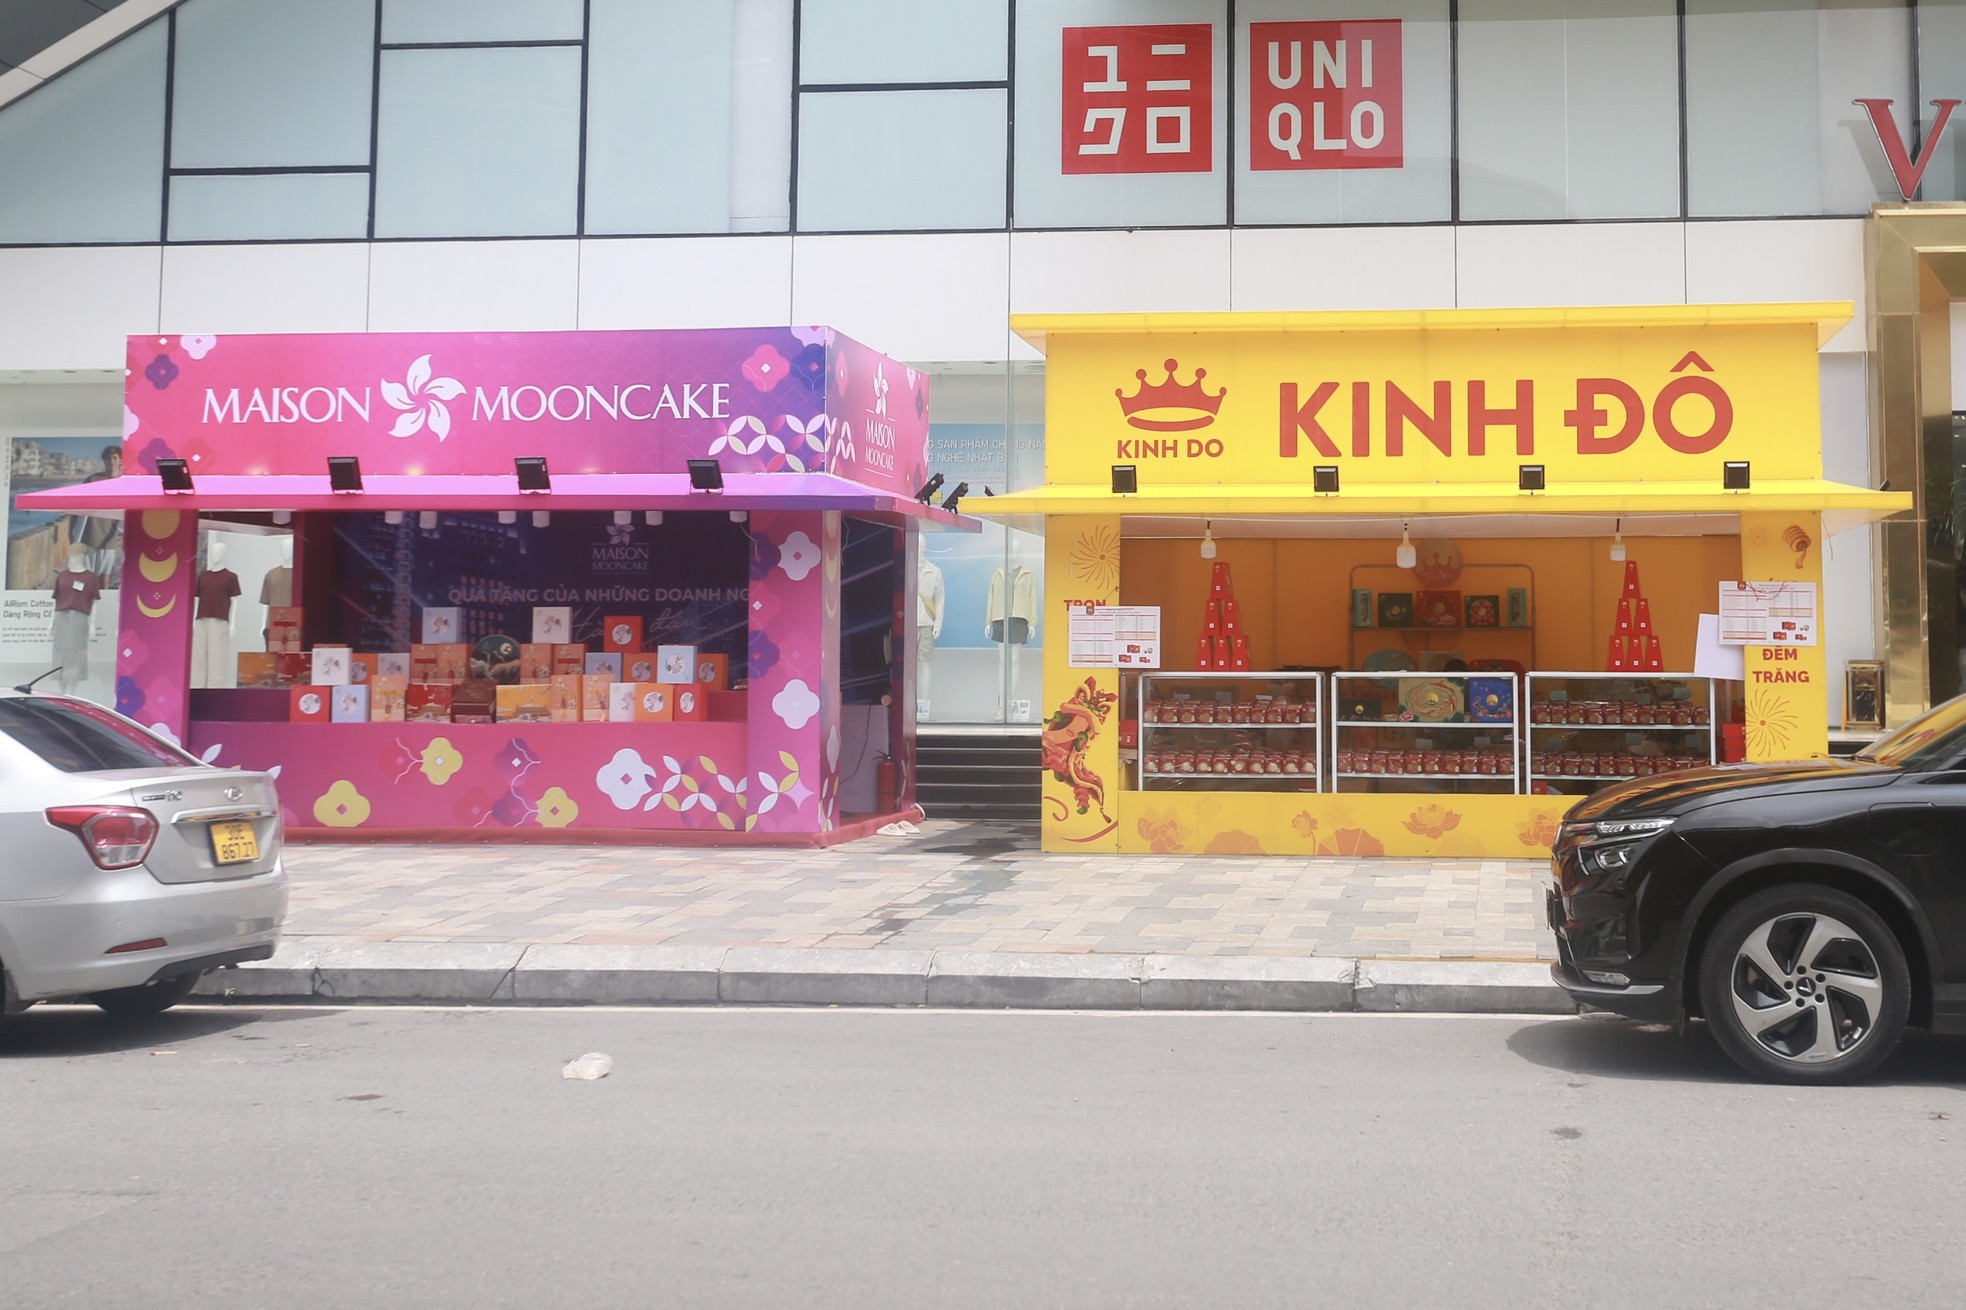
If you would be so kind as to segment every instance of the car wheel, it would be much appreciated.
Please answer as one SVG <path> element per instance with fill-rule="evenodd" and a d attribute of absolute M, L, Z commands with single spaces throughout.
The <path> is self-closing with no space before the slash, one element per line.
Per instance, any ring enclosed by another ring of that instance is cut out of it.
<path fill-rule="evenodd" d="M 161 1013 L 178 1004 L 190 995 L 202 974 L 194 972 L 136 986 L 90 994 L 87 999 L 107 1013 L 121 1017 L 142 1017 Z"/>
<path fill-rule="evenodd" d="M 1722 1049 L 1747 1071 L 1772 1081 L 1817 1084 L 1857 1080 L 1875 1069 L 1899 1042 L 1909 1013 L 1910 979 L 1904 952 L 1894 933 L 1867 905 L 1845 893 L 1821 886 L 1795 885 L 1765 889 L 1735 906 L 1714 927 L 1700 961 L 1700 990 L 1707 1022 Z"/>

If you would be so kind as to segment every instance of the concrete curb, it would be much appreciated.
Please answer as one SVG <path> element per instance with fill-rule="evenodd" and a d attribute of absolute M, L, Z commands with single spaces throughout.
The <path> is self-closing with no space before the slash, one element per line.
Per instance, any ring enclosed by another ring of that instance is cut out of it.
<path fill-rule="evenodd" d="M 219 971 L 201 980 L 197 996 L 236 1001 L 313 1000 L 332 1003 L 511 1002 L 542 1004 L 706 1004 L 1124 1010 L 1575 1014 L 1579 1007 L 1551 981 L 1546 963 L 1354 960 L 1317 957 L 1211 957 L 676 946 L 599 946 L 386 942 L 290 937 L 271 960 Z"/>

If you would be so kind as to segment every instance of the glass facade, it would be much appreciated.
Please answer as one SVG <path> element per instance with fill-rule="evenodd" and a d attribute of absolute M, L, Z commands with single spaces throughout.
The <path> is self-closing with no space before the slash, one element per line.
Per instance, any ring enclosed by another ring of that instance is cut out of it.
<path fill-rule="evenodd" d="M 0 172 L 36 182 L 0 193 L 0 244 L 346 239 L 351 192 L 363 190 L 373 238 L 1115 228 L 1861 215 L 1897 187 L 1862 100 L 1888 100 L 1908 152 L 1938 127 L 1933 101 L 1961 95 L 1953 72 L 1966 48 L 1966 5 L 1954 0 L 1468 0 L 1244 0 L 1231 12 L 1226 0 L 1006 0 L 925 10 L 893 0 L 713 0 L 681 7 L 620 0 L 386 0 L 318 0 L 190 0 L 0 111 Z M 164 188 L 165 177 L 273 173 L 358 179 L 285 188 Z M 1921 199 L 1962 198 L 1958 151 L 1932 150 Z M 168 217 L 180 198 L 194 210 L 184 223 Z"/>
<path fill-rule="evenodd" d="M 1077 232 L 1860 216 L 1898 195 L 1899 179 L 1860 100 L 1891 101 L 1895 136 L 1926 168 L 1920 199 L 1966 199 L 1958 122 L 1934 149 L 1940 101 L 1966 97 L 1966 0 L 1187 0 L 992 0 L 941 6 L 874 0 L 187 0 L 0 111 L 0 246 L 866 233 Z M 944 597 L 922 711 L 930 723 L 1028 719 L 1044 632 L 1012 623 L 1043 582 L 1038 539 L 992 526 L 979 537 L 930 535 L 923 545 Z M 935 380 L 934 467 L 978 496 L 1043 480 L 1042 365 L 922 358 Z M 78 430 L 5 415 L 10 440 L 113 438 L 118 406 L 106 385 Z"/>

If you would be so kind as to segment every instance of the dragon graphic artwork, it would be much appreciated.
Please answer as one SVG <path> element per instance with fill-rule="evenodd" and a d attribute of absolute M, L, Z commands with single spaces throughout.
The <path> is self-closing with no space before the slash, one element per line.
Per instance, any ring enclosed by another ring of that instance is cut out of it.
<path fill-rule="evenodd" d="M 1096 806 L 1109 831 L 1114 821 L 1105 806 L 1105 782 L 1087 766 L 1086 758 L 1090 744 L 1105 723 L 1118 699 L 1116 692 L 1099 689 L 1095 678 L 1088 677 L 1046 722 L 1041 738 L 1043 767 L 1058 782 L 1071 788 L 1077 814 L 1086 815 Z M 1053 817 L 1060 820 L 1067 817 L 1063 800 L 1053 796 L 1049 802 L 1058 808 Z"/>

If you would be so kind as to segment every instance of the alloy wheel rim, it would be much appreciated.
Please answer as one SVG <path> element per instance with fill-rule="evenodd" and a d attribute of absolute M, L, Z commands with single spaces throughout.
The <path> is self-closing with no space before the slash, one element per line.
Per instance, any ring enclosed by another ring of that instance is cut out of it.
<path fill-rule="evenodd" d="M 1846 1057 L 1870 1039 L 1883 1005 L 1883 983 L 1874 953 L 1858 932 L 1839 919 L 1821 912 L 1805 911 L 1776 915 L 1752 929 L 1738 950 L 1733 963 L 1730 992 L 1735 1015 L 1750 1040 L 1765 1053 L 1792 1064 L 1814 1064 Z"/>

